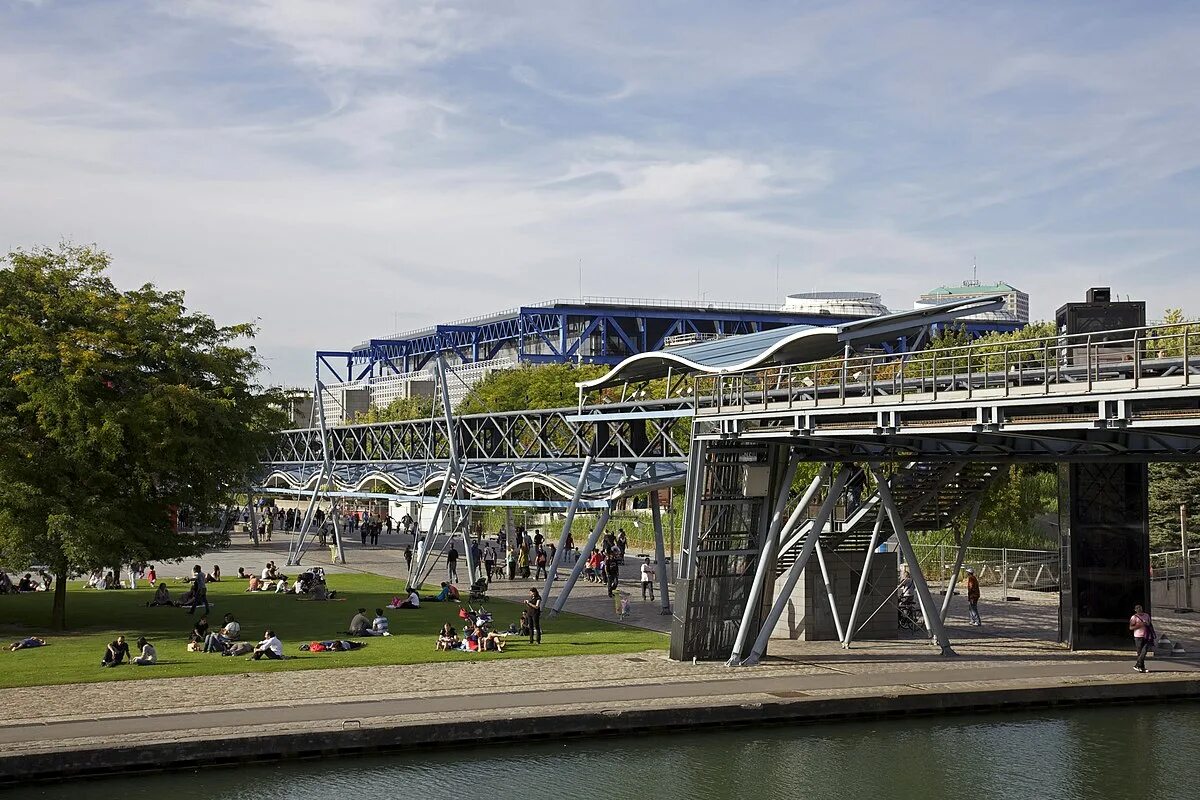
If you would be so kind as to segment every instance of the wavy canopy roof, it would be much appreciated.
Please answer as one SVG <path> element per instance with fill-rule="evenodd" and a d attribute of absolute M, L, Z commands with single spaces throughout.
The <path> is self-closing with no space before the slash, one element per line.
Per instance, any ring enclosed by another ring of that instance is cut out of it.
<path fill-rule="evenodd" d="M 686 373 L 718 374 L 737 372 L 778 364 L 803 363 L 839 355 L 846 344 L 859 347 L 879 344 L 902 335 L 913 334 L 926 326 L 1001 308 L 1004 300 L 1003 294 L 955 301 L 831 326 L 791 326 L 630 356 L 600 378 L 577 384 L 581 389 L 590 390 L 622 382 L 647 380 L 664 377 L 669 370 Z"/>

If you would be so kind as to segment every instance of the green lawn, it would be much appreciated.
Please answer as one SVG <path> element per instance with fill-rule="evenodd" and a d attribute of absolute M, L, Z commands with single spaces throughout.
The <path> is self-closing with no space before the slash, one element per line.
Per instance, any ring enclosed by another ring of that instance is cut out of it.
<path fill-rule="evenodd" d="M 153 589 L 95 591 L 82 588 L 82 582 L 74 582 L 68 591 L 67 612 L 70 631 L 61 635 L 47 630 L 52 598 L 48 593 L 0 596 L 0 637 L 6 647 L 0 653 L 0 688 L 71 683 L 267 671 L 508 658 L 621 653 L 667 648 L 667 636 L 564 612 L 555 619 L 543 614 L 544 643 L 539 646 L 513 635 L 505 653 L 436 652 L 433 646 L 442 623 L 451 622 L 461 630 L 457 603 L 424 603 L 418 610 L 386 610 L 393 636 L 367 638 L 367 648 L 343 653 L 309 653 L 298 651 L 299 644 L 338 637 L 359 607 L 367 607 L 369 617 L 398 591 L 398 581 L 375 575 L 330 575 L 330 587 L 338 591 L 338 600 L 317 603 L 292 596 L 244 592 L 245 582 L 236 579 L 209 584 L 210 622 L 219 629 L 223 613 L 232 612 L 243 626 L 241 639 L 257 642 L 266 628 L 271 627 L 284 643 L 286 660 L 250 662 L 243 658 L 188 652 L 186 646 L 193 619 L 182 609 L 167 607 L 147 608 Z M 98 666 L 106 644 L 122 632 L 132 646 L 137 637 L 144 635 L 157 647 L 160 664 L 150 667 L 127 665 L 108 670 Z M 486 604 L 501 631 L 517 620 L 522 606 L 496 599 Z M 6 645 L 31 634 L 49 640 L 48 647 L 10 652 Z M 171 580 L 172 595 L 177 597 L 186 586 Z"/>

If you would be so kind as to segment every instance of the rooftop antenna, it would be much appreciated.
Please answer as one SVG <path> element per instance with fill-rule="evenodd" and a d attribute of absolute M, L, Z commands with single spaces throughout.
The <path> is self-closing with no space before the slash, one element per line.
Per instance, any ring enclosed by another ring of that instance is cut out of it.
<path fill-rule="evenodd" d="M 969 286 L 979 286 L 979 282 L 977 276 L 977 258 L 973 254 L 972 273 L 972 279 L 968 282 L 964 282 L 964 285 Z"/>

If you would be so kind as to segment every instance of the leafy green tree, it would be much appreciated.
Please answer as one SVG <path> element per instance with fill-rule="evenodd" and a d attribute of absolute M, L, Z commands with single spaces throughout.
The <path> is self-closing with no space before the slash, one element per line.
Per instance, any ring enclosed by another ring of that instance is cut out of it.
<path fill-rule="evenodd" d="M 357 415 L 353 421 L 357 424 L 365 423 L 394 422 L 429 418 L 434 410 L 433 397 L 414 396 L 405 398 L 397 398 L 383 408 L 377 408 L 373 406 L 365 413 Z"/>
<path fill-rule="evenodd" d="M 218 326 L 209 316 L 187 310 L 182 292 L 161 291 L 148 284 L 128 292 L 116 289 L 107 275 L 109 256 L 93 247 L 64 246 L 12 252 L 0 262 L 0 426 L 0 559 L 9 566 L 47 563 L 57 576 L 51 623 L 57 630 L 66 627 L 66 577 L 73 572 L 144 560 L 179 560 L 227 544 L 224 533 L 177 531 L 172 519 L 178 508 L 206 514 L 246 487 L 273 432 L 283 425 L 277 399 L 253 382 L 260 365 L 253 349 L 239 344 L 255 332 L 251 325 Z"/>
<path fill-rule="evenodd" d="M 1163 462 L 1150 464 L 1149 469 L 1149 513 L 1151 549 L 1155 551 L 1176 550 L 1181 547 L 1180 506 L 1186 507 L 1189 520 L 1189 547 L 1197 540 L 1192 529 L 1200 524 L 1200 520 L 1191 521 L 1191 517 L 1200 515 L 1200 468 L 1194 463 Z"/>
<path fill-rule="evenodd" d="M 460 414 L 492 413 L 530 409 L 542 409 L 568 407 L 578 403 L 578 390 L 575 384 L 601 376 L 608 370 L 602 366 L 563 364 L 524 365 L 514 369 L 494 371 L 482 380 L 474 384 L 456 410 Z"/>

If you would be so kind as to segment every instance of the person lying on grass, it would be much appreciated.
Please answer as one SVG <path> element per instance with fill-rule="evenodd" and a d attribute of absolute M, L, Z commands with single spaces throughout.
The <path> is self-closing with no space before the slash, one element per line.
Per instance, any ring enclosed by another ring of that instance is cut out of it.
<path fill-rule="evenodd" d="M 16 652 L 17 650 L 41 647 L 49 645 L 47 641 L 38 637 L 28 637 L 10 645 L 10 651 Z"/>
<path fill-rule="evenodd" d="M 116 640 L 107 645 L 101 664 L 102 667 L 115 667 L 120 665 L 125 661 L 130 661 L 130 652 L 128 644 L 123 635 L 119 635 Z"/>
<path fill-rule="evenodd" d="M 364 647 L 366 643 L 347 640 L 329 640 L 317 642 L 316 641 L 298 646 L 301 651 L 312 652 L 319 652 L 332 651 L 337 652 L 355 650 Z"/>

